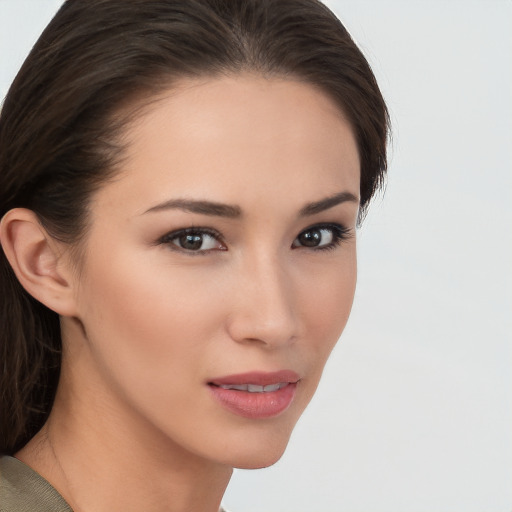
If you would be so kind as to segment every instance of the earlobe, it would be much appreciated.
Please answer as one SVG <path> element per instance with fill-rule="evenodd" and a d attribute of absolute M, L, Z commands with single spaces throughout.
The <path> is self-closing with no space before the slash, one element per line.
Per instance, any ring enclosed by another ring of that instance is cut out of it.
<path fill-rule="evenodd" d="M 75 303 L 72 285 L 73 281 L 71 271 L 63 256 L 62 244 L 50 236 L 43 227 L 33 211 L 22 208 L 15 208 L 6 213 L 0 223 L 0 241 L 5 254 L 20 283 L 30 295 L 50 309 L 63 316 L 75 316 Z"/>

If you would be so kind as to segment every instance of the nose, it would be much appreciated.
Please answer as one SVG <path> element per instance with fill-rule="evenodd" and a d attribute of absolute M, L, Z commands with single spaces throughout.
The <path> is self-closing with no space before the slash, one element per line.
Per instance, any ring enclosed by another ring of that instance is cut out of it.
<path fill-rule="evenodd" d="M 244 269 L 236 276 L 233 283 L 234 291 L 227 323 L 228 331 L 232 339 L 240 343 L 258 343 L 267 348 L 275 348 L 292 343 L 297 338 L 299 331 L 298 298 L 296 293 L 294 280 L 279 261 L 277 257 L 263 256 L 250 264 L 244 265 Z"/>

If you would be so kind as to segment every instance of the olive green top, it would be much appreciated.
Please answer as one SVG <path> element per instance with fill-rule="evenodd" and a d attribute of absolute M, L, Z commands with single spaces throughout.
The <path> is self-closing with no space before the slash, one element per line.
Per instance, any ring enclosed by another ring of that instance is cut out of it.
<path fill-rule="evenodd" d="M 0 459 L 0 512 L 72 512 L 71 508 L 57 491 L 41 476 L 29 467 L 17 459 L 9 456 L 2 456 Z"/>
<path fill-rule="evenodd" d="M 17 459 L 9 456 L 0 456 L 0 512 L 73 512 L 71 508 L 57 491 L 41 476 L 29 467 Z M 228 512 L 221 508 L 218 512 Z"/>

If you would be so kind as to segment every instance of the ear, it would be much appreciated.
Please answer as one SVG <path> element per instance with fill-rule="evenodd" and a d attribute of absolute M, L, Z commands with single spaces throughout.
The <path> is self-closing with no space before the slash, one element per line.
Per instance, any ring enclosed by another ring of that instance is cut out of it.
<path fill-rule="evenodd" d="M 50 309 L 63 316 L 74 316 L 76 312 L 73 286 L 73 273 L 69 263 L 69 257 L 63 244 L 50 236 L 43 227 L 33 211 L 22 208 L 16 208 L 9 211 L 2 219 L 0 225 L 0 242 L 7 258 L 21 284 L 29 294 Z"/>

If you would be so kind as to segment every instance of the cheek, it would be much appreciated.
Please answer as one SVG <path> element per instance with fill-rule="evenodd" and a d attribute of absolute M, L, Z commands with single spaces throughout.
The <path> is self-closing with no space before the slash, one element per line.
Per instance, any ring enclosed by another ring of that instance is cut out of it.
<path fill-rule="evenodd" d="M 307 346 L 309 356 L 315 361 L 316 367 L 314 372 L 316 377 L 320 376 L 326 361 L 344 329 L 349 317 L 354 297 L 357 277 L 357 270 L 355 251 L 340 265 L 331 266 L 320 271 L 315 277 L 315 284 L 313 290 L 310 283 L 300 292 L 301 310 L 306 323 L 307 332 L 304 338 L 304 342 Z"/>
<path fill-rule="evenodd" d="M 308 317 L 318 333 L 328 334 L 341 333 L 348 319 L 352 305 L 355 291 L 357 276 L 357 269 L 355 251 L 348 254 L 342 263 L 337 265 L 327 265 L 316 272 L 305 285 L 301 292 L 301 299 L 304 303 L 303 305 L 304 315 Z"/>
<path fill-rule="evenodd" d="M 196 265 L 189 268 L 176 267 L 161 255 L 148 263 L 148 255 L 140 252 L 114 251 L 108 262 L 99 258 L 88 262 L 88 271 L 80 298 L 83 322 L 93 351 L 111 367 L 106 369 L 124 368 L 128 374 L 141 378 L 165 378 L 171 368 L 185 378 L 185 369 L 191 365 L 197 369 L 209 370 L 207 358 L 214 349 L 211 340 L 225 338 L 225 321 L 235 307 L 231 298 L 239 296 L 239 279 L 233 279 L 233 269 Z M 319 377 L 324 364 L 347 322 L 354 294 L 356 279 L 355 247 L 347 250 L 342 257 L 323 258 L 290 264 L 289 285 L 294 288 L 288 296 L 294 297 L 292 306 L 298 321 L 301 350 L 299 356 Z"/>
<path fill-rule="evenodd" d="M 166 375 L 171 365 L 176 366 L 176 361 L 185 361 L 196 357 L 201 344 L 205 342 L 205 332 L 212 329 L 220 314 L 218 301 L 212 301 L 213 291 L 207 287 L 208 281 L 196 279 L 192 282 L 189 274 L 168 266 L 155 267 L 141 258 L 133 257 L 113 260 L 107 265 L 91 262 L 89 278 L 81 297 L 83 315 L 82 319 L 92 348 L 103 358 L 108 358 L 109 364 L 123 366 L 133 374 L 137 373 L 141 378 L 148 369 L 167 368 Z M 203 286 L 197 287 L 201 281 Z"/>

